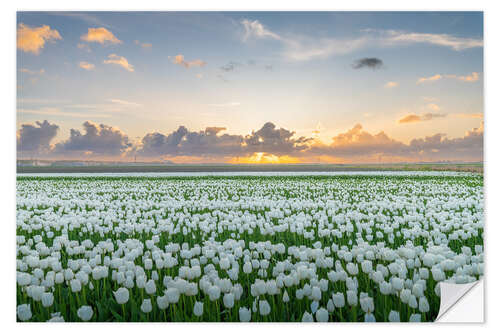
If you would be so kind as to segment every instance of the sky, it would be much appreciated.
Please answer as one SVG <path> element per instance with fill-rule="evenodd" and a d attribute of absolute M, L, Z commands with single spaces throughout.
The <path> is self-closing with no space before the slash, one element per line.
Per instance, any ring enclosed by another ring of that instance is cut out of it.
<path fill-rule="evenodd" d="M 181 163 L 225 162 L 234 163 L 347 163 L 437 161 L 483 161 L 483 16 L 482 12 L 17 12 L 17 158 L 136 161 L 171 161 Z"/>

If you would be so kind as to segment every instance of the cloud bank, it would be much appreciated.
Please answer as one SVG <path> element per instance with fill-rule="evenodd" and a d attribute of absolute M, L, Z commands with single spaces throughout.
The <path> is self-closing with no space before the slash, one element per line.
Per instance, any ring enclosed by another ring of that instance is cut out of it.
<path fill-rule="evenodd" d="M 113 156 L 120 155 L 132 146 L 127 135 L 117 128 L 103 124 L 97 124 L 87 121 L 82 124 L 84 129 L 83 133 L 75 129 L 71 129 L 69 139 L 66 140 L 55 145 L 54 153 L 58 155 L 62 155 L 66 154 L 70 156 L 76 156 L 80 154 L 85 155 L 100 155 Z"/>
<path fill-rule="evenodd" d="M 202 162 L 207 160 L 230 161 L 251 161 L 255 160 L 274 161 L 310 162 L 324 157 L 328 161 L 359 162 L 373 162 L 381 159 L 393 161 L 417 161 L 422 160 L 431 161 L 444 160 L 483 161 L 483 125 L 466 132 L 463 137 L 449 138 L 443 133 L 425 137 L 412 139 L 408 144 L 391 137 L 383 131 L 374 134 L 364 130 L 361 124 L 357 124 L 350 129 L 333 137 L 330 143 L 324 143 L 312 137 L 297 137 L 294 131 L 278 127 L 270 122 L 265 123 L 261 128 L 246 135 L 222 133 L 228 129 L 220 126 L 208 127 L 200 131 L 192 131 L 183 125 L 169 133 L 152 132 L 145 135 L 136 143 L 132 143 L 127 135 L 118 128 L 103 124 L 97 124 L 87 121 L 83 123 L 83 131 L 71 129 L 69 138 L 53 145 L 50 144 L 57 133 L 59 127 L 46 121 L 34 124 L 23 124 L 18 132 L 18 153 L 28 153 L 35 151 L 47 157 L 62 158 L 81 158 L 90 156 L 103 157 L 114 157 L 118 159 L 130 159 L 138 157 L 148 160 L 171 159 L 180 159 L 185 162 L 192 161 Z M 409 118 L 402 122 L 426 121 L 443 115 L 426 114 L 414 115 L 416 119 Z"/>
<path fill-rule="evenodd" d="M 17 151 L 42 152 L 49 149 L 51 142 L 57 134 L 59 129 L 58 125 L 50 123 L 46 120 L 42 122 L 38 121 L 34 125 L 30 124 L 22 124 L 21 127 L 17 133 Z"/>

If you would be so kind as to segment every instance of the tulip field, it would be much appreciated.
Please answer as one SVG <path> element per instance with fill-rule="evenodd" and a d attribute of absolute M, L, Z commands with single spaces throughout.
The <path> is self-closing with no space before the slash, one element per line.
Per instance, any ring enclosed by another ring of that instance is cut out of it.
<path fill-rule="evenodd" d="M 127 175 L 27 176 L 17 175 L 16 232 L 17 321 L 180 322 L 298 322 L 433 321 L 438 314 L 440 302 L 439 282 L 469 283 L 482 278 L 484 265 L 483 250 L 484 204 L 482 175 L 456 172 L 368 172 L 322 175 L 275 175 L 133 176 Z"/>

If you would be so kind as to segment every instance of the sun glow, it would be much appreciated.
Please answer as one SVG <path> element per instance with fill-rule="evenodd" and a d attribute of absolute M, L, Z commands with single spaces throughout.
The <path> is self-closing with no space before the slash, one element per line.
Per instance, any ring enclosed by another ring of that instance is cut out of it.
<path fill-rule="evenodd" d="M 278 164 L 283 163 L 287 164 L 292 163 L 300 163 L 302 162 L 299 158 L 293 157 L 287 155 L 279 156 L 272 154 L 261 152 L 257 152 L 247 157 L 236 157 L 231 159 L 229 163 L 238 164 Z"/>

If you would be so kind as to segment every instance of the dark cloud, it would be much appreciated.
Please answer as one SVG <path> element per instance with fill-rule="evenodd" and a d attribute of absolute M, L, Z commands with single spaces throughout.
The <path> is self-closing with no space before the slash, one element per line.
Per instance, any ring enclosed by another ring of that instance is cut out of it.
<path fill-rule="evenodd" d="M 57 144 L 54 149 L 56 153 L 78 154 L 88 152 L 101 155 L 119 155 L 124 152 L 128 148 L 132 146 L 127 135 L 117 128 L 103 124 L 98 125 L 87 120 L 83 125 L 84 129 L 84 133 L 82 133 L 78 130 L 74 129 L 70 129 L 70 138 L 67 140 Z"/>
<path fill-rule="evenodd" d="M 42 122 L 38 121 L 34 125 L 30 124 L 22 124 L 20 129 L 17 134 L 17 151 L 36 151 L 41 152 L 49 149 L 51 140 L 56 136 L 59 129 L 59 126 L 55 124 L 50 124 L 46 119 Z"/>
<path fill-rule="evenodd" d="M 297 138 L 293 138 L 294 132 L 281 128 L 278 129 L 273 123 L 268 122 L 260 129 L 248 136 L 227 134 L 217 135 L 227 128 L 221 127 L 207 127 L 204 131 L 196 132 L 192 132 L 181 126 L 175 131 L 167 135 L 159 133 L 149 133 L 142 140 L 142 147 L 138 150 L 138 154 L 147 156 L 164 155 L 172 155 L 188 156 L 197 155 L 201 156 L 248 155 L 257 152 L 264 152 L 274 154 L 286 154 L 297 153 L 308 148 L 306 143 L 311 139 L 303 137 Z"/>
<path fill-rule="evenodd" d="M 369 68 L 374 70 L 377 69 L 381 68 L 383 66 L 383 62 L 381 59 L 373 57 L 374 58 L 362 58 L 355 61 L 352 65 L 353 69 Z"/>
<path fill-rule="evenodd" d="M 205 130 L 205 132 L 210 133 L 215 135 L 222 131 L 226 130 L 228 128 L 222 127 L 207 127 Z"/>
<path fill-rule="evenodd" d="M 177 130 L 167 135 L 159 133 L 148 133 L 142 140 L 142 147 L 137 150 L 137 154 L 145 156 L 158 156 L 165 155 L 174 156 L 178 155 L 185 156 L 191 156 L 195 155 L 204 156 L 216 156 L 240 153 L 242 152 L 242 147 L 243 137 L 239 135 L 231 135 L 227 134 L 221 135 L 216 134 L 226 129 L 223 127 L 207 127 L 205 131 L 195 132 L 190 132 L 185 126 L 180 126 Z"/>
<path fill-rule="evenodd" d="M 296 133 L 282 128 L 277 129 L 273 123 L 267 121 L 261 129 L 245 137 L 246 149 L 249 152 L 263 152 L 275 154 L 286 154 L 297 153 L 308 148 L 307 142 L 313 140 L 310 138 L 301 137 L 294 140 L 293 136 Z"/>
<path fill-rule="evenodd" d="M 243 66 L 243 64 L 236 62 L 231 61 L 225 65 L 219 68 L 223 71 L 226 72 L 231 72 L 235 70 L 237 68 Z"/>
<path fill-rule="evenodd" d="M 481 123 L 481 126 L 465 133 L 464 137 L 450 139 L 446 138 L 446 135 L 441 133 L 426 137 L 422 139 L 412 139 L 409 145 L 411 152 L 414 153 L 431 157 L 439 157 L 442 159 L 451 159 L 459 157 L 463 159 L 472 159 L 483 160 L 483 149 L 484 123 Z"/>

